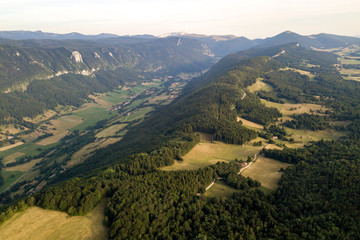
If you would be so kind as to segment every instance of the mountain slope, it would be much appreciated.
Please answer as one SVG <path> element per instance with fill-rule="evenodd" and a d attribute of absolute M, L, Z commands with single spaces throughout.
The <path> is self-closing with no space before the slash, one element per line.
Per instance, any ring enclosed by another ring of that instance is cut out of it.
<path fill-rule="evenodd" d="M 26 47 L 22 46 L 24 42 L 14 42 L 0 45 L 0 99 L 2 99 L 0 120 L 15 118 L 19 120 L 26 116 L 33 117 L 46 109 L 51 109 L 59 104 L 74 105 L 79 105 L 84 97 L 93 92 L 100 92 L 111 89 L 125 83 L 134 82 L 142 78 L 156 74 L 161 75 L 200 71 L 210 66 L 213 61 L 206 46 L 202 43 L 191 39 L 170 38 L 166 39 L 158 39 L 124 45 L 120 43 L 105 44 L 88 41 L 42 41 L 28 42 Z M 47 91 L 40 90 L 47 89 Z"/>

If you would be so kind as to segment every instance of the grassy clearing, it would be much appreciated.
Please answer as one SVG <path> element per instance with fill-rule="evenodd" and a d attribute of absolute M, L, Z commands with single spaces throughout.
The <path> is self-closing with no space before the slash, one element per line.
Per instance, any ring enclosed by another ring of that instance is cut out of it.
<path fill-rule="evenodd" d="M 233 193 L 240 191 L 226 184 L 224 181 L 219 180 L 217 181 L 216 181 L 212 187 L 205 192 L 204 196 L 209 197 L 231 197 Z"/>
<path fill-rule="evenodd" d="M 23 144 L 24 144 L 23 142 L 19 141 L 20 142 L 15 142 L 17 143 L 13 144 L 3 147 L 0 148 L 0 152 L 3 152 L 10 149 L 14 148 Z"/>
<path fill-rule="evenodd" d="M 262 78 L 257 78 L 255 83 L 252 85 L 246 88 L 249 90 L 249 91 L 253 93 L 254 92 L 262 91 L 269 92 L 273 91 L 273 87 L 270 85 L 262 81 L 264 79 Z"/>
<path fill-rule="evenodd" d="M 103 240 L 108 239 L 107 229 L 103 224 L 106 201 L 103 201 L 86 216 L 79 216 L 69 217 L 66 213 L 50 210 L 46 210 L 36 207 L 32 207 L 20 213 L 15 214 L 12 218 L 6 221 L 0 228 L 0 239 L 25 240 L 30 240 L 35 239 L 39 240 L 56 239 L 96 239 Z"/>
<path fill-rule="evenodd" d="M 2 174 L 4 178 L 4 183 L 0 188 L 0 194 L 3 191 L 24 174 L 24 172 L 16 171 L 11 171 L 13 172 L 7 171 L 2 171 Z M 1 233 L 0 235 L 1 237 Z"/>
<path fill-rule="evenodd" d="M 115 136 L 117 132 L 122 130 L 123 128 L 127 126 L 127 124 L 114 124 L 116 125 L 112 125 L 109 127 L 104 129 L 98 133 L 96 135 L 97 138 L 109 137 L 110 136 Z"/>
<path fill-rule="evenodd" d="M 300 74 L 308 76 L 311 80 L 312 79 L 316 76 L 308 71 L 300 70 L 300 69 L 285 67 L 287 68 L 280 69 L 280 71 L 283 71 L 292 70 L 292 71 L 300 73 Z M 316 65 L 307 64 L 310 68 L 310 66 L 314 66 Z"/>
<path fill-rule="evenodd" d="M 323 130 L 312 131 L 310 130 L 300 130 L 288 128 L 285 128 L 285 129 L 289 135 L 289 137 L 294 138 L 295 142 L 301 142 L 305 143 L 313 141 L 318 141 L 322 139 L 325 140 L 332 140 L 337 139 L 347 134 L 343 131 L 336 131 L 331 129 Z"/>
<path fill-rule="evenodd" d="M 41 158 L 37 159 L 35 159 L 27 163 L 11 167 L 7 168 L 4 169 L 7 171 L 17 171 L 26 172 L 31 169 L 31 168 L 35 166 L 35 164 L 41 161 L 43 159 Z"/>
<path fill-rule="evenodd" d="M 278 171 L 282 168 L 284 169 L 291 165 L 272 159 L 259 156 L 255 162 L 252 165 L 242 172 L 243 177 L 249 177 L 253 179 L 257 180 L 261 182 L 263 188 L 271 190 L 276 190 L 278 186 L 278 182 L 283 174 L 282 173 Z"/>
<path fill-rule="evenodd" d="M 242 125 L 258 130 L 263 130 L 264 128 L 264 126 L 254 122 L 249 121 L 245 119 L 238 117 L 237 118 L 238 123 L 240 121 L 244 124 Z"/>
<path fill-rule="evenodd" d="M 71 115 L 66 115 L 54 120 L 50 120 L 52 125 L 48 128 L 51 128 L 45 132 L 50 133 L 54 135 L 41 140 L 36 144 L 43 145 L 41 146 L 52 144 L 57 142 L 62 138 L 68 134 L 69 130 L 75 127 L 83 122 L 83 121 L 79 116 Z"/>
<path fill-rule="evenodd" d="M 212 142 L 214 143 L 206 142 L 201 142 L 196 145 L 192 150 L 183 157 L 183 163 L 175 162 L 173 165 L 162 168 L 162 170 L 194 170 L 214 164 L 220 161 L 225 162 L 229 162 L 238 159 L 246 160 L 248 156 L 253 156 L 261 150 L 262 146 L 252 146 L 251 143 L 247 144 L 244 146 L 239 145 L 227 144 L 220 142 Z"/>
<path fill-rule="evenodd" d="M 16 152 L 6 157 L 2 160 L 3 164 L 5 165 L 12 162 L 15 162 L 17 158 L 22 156 L 26 154 L 22 152 Z"/>
<path fill-rule="evenodd" d="M 283 103 L 285 104 L 271 102 L 263 99 L 261 99 L 261 102 L 265 104 L 268 107 L 274 107 L 278 109 L 282 114 L 286 116 L 290 116 L 294 114 L 298 114 L 309 113 L 319 111 L 323 112 L 324 111 L 325 111 L 329 109 L 325 107 L 320 105 L 315 104 L 301 103 L 297 104 L 289 103 Z"/>

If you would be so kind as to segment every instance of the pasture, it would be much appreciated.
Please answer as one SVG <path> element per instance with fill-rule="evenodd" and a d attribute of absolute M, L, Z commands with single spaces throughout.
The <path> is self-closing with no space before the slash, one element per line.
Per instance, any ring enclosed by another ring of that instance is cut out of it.
<path fill-rule="evenodd" d="M 271 190 L 276 190 L 278 186 L 278 182 L 280 179 L 282 175 L 283 174 L 279 171 L 281 168 L 286 169 L 291 164 L 284 163 L 273 159 L 262 157 L 264 156 L 259 156 L 255 162 L 249 167 L 241 173 L 244 177 L 249 177 L 256 180 L 260 181 L 263 188 Z"/>
<path fill-rule="evenodd" d="M 84 216 L 77 216 L 69 217 L 66 213 L 50 210 L 46 210 L 36 207 L 32 207 L 22 212 L 16 214 L 0 226 L 0 239 L 25 240 L 30 240 L 35 239 L 39 240 L 56 239 L 72 240 L 75 239 L 96 239 L 103 240 L 108 239 L 108 230 L 103 224 L 106 201 L 103 201 L 88 214 Z"/>

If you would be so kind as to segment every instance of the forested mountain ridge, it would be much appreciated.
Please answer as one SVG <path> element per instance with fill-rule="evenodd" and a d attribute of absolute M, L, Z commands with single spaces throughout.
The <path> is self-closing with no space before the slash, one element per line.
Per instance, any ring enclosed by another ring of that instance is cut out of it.
<path fill-rule="evenodd" d="M 27 84 L 36 79 L 43 80 L 69 73 L 88 75 L 99 70 L 113 70 L 117 68 L 125 68 L 145 72 L 155 72 L 159 71 L 170 72 L 179 72 L 188 70 L 191 63 L 194 70 L 208 66 L 211 61 L 210 53 L 206 46 L 199 42 L 194 40 L 175 38 L 161 39 L 149 40 L 145 42 L 129 44 L 125 45 L 120 43 L 104 44 L 88 41 L 37 41 L 33 42 L 25 41 L 1 44 L 0 53 L 1 66 L 0 89 L 9 92 L 13 87 L 15 90 L 17 85 L 22 85 Z"/>
<path fill-rule="evenodd" d="M 146 77 L 150 78 L 155 75 L 177 74 L 183 72 L 196 72 L 208 68 L 213 62 L 210 52 L 204 44 L 195 40 L 176 38 L 158 39 L 129 44 L 114 42 L 110 44 L 105 44 L 88 41 L 46 41 L 30 42 L 26 41 L 14 42 L 0 45 L 0 87 L 1 91 L 0 96 L 0 121 L 7 119 L 21 121 L 23 117 L 33 117 L 48 109 L 52 109 L 58 105 L 70 105 L 79 106 L 88 95 L 94 92 L 104 92 L 125 84 L 133 83 Z M 23 47 L 26 43 L 29 46 Z"/>

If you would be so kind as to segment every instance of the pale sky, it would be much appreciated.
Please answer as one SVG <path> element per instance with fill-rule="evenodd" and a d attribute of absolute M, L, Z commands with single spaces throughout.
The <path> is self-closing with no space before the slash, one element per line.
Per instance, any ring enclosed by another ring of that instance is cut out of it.
<path fill-rule="evenodd" d="M 150 34 L 157 35 L 173 32 L 180 32 L 210 34 L 232 34 L 238 36 L 245 36 L 249 38 L 262 38 L 275 35 L 286 30 L 290 30 L 304 35 L 320 33 L 330 33 L 349 36 L 360 35 L 360 0 L 226 0 L 108 0 L 0 0 L 0 31 L 13 30 L 24 30 L 62 33 L 77 32 L 85 34 L 113 33 L 120 35 Z"/>

